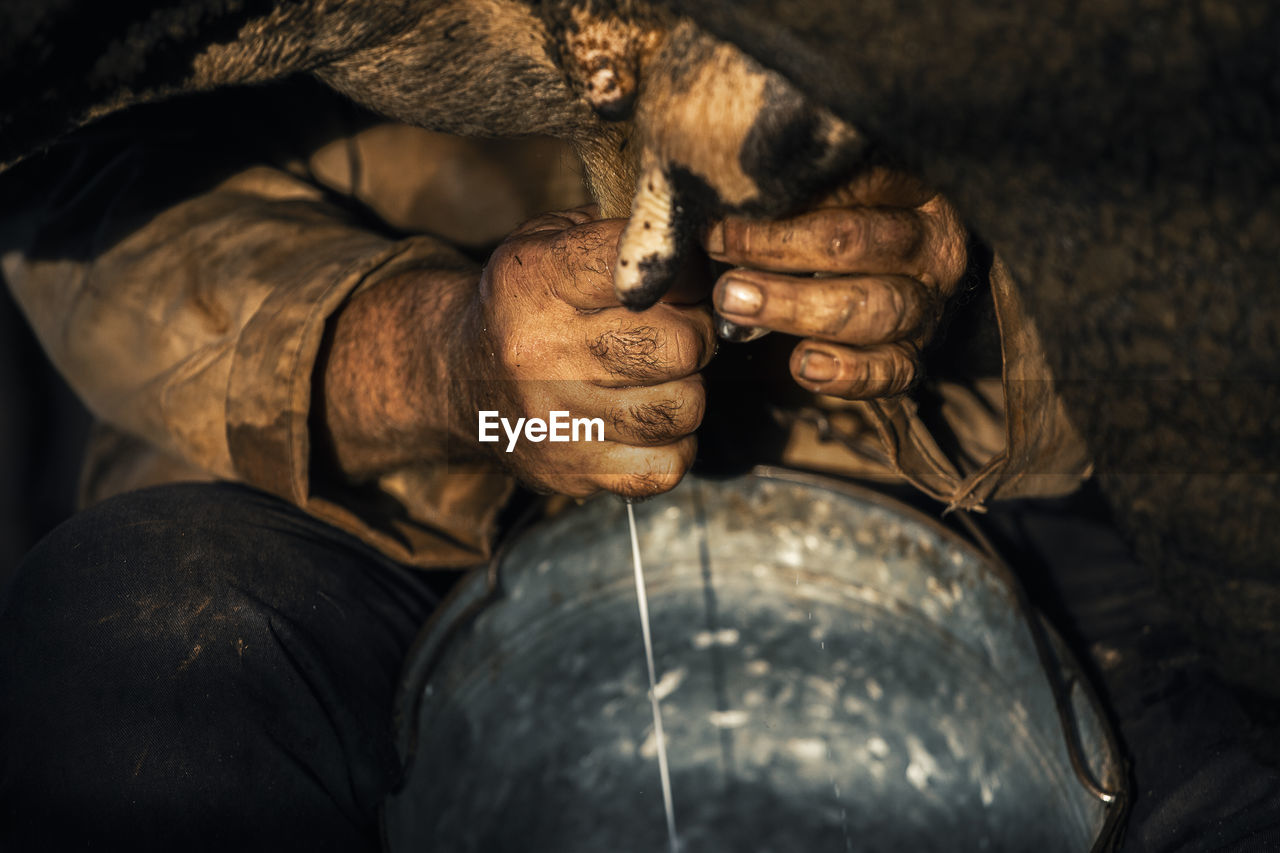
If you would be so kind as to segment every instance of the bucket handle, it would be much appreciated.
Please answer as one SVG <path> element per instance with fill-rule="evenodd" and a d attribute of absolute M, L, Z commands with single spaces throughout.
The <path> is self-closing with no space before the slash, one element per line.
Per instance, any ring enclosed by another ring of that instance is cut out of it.
<path fill-rule="evenodd" d="M 1029 629 L 1041 667 L 1046 675 L 1073 771 L 1081 785 L 1093 796 L 1108 807 L 1104 826 L 1092 848 L 1092 853 L 1114 849 L 1119 840 L 1119 831 L 1129 806 L 1127 793 L 1123 784 L 1114 790 L 1107 788 L 1097 779 L 1084 754 L 1079 722 L 1071 696 L 1073 689 L 1079 688 L 1097 716 L 1104 721 L 1103 734 L 1112 755 L 1121 755 L 1113 732 L 1104 715 L 1096 695 L 1086 682 L 1064 674 L 1061 662 L 1048 636 L 1043 618 L 1032 606 L 1022 585 L 1011 567 L 1004 560 L 969 512 L 958 508 L 954 513 L 969 536 L 1004 578 Z"/>

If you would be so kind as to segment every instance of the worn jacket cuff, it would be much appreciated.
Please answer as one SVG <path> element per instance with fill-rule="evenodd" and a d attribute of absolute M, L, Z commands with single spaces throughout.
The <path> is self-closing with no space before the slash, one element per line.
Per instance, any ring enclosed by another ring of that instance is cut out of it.
<path fill-rule="evenodd" d="M 441 251 L 439 242 L 426 238 L 412 238 L 374 251 L 328 252 L 308 270 L 294 270 L 291 277 L 304 283 L 298 288 L 280 289 L 269 295 L 243 329 L 236 346 L 227 389 L 226 434 L 234 471 L 244 482 L 277 495 L 359 537 L 401 562 L 427 567 L 468 565 L 487 558 L 496 515 L 513 488 L 510 479 L 500 473 L 463 471 L 424 466 L 392 472 L 370 487 L 334 488 L 313 476 L 310 419 L 315 371 L 327 321 L 352 294 L 414 266 L 425 266 Z"/>
<path fill-rule="evenodd" d="M 1092 462 L 1083 440 L 1068 418 L 1046 360 L 1037 331 L 1026 314 L 1019 292 L 1002 262 L 996 258 L 989 276 L 1000 334 L 1002 369 L 1003 448 L 985 454 L 971 452 L 964 461 L 948 456 L 911 399 L 906 397 L 866 402 L 866 413 L 878 432 L 891 468 L 918 488 L 954 509 L 982 510 L 988 500 L 1063 495 L 1075 490 L 1092 472 Z"/>

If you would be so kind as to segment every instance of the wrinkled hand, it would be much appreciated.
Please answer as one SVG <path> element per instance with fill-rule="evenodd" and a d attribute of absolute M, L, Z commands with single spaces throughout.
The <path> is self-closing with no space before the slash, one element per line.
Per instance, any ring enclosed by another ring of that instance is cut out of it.
<path fill-rule="evenodd" d="M 966 233 L 951 205 L 907 176 L 876 167 L 808 211 L 787 219 L 768 221 L 729 218 L 711 228 L 705 242 L 712 258 L 738 266 L 722 275 L 714 289 L 714 304 L 721 315 L 735 324 L 769 329 L 804 337 L 793 351 L 789 367 L 798 384 L 810 391 L 852 399 L 892 396 L 906 392 L 920 375 L 920 351 L 937 326 L 947 299 L 953 294 L 966 266 Z"/>
<path fill-rule="evenodd" d="M 582 497 L 602 489 L 633 497 L 655 494 L 675 487 L 693 460 L 697 444 L 693 433 L 703 418 L 705 399 L 701 371 L 713 354 L 715 342 L 710 312 L 706 305 L 682 304 L 679 290 L 641 314 L 624 309 L 615 298 L 612 273 L 624 220 L 594 220 L 590 208 L 540 216 L 518 228 L 492 255 L 481 279 L 479 295 L 483 347 L 493 385 L 487 406 L 513 421 L 519 417 L 547 418 L 550 411 L 568 411 L 573 418 L 602 418 L 605 442 L 519 442 L 508 455 L 505 435 L 496 453 L 525 482 L 537 488 Z"/>

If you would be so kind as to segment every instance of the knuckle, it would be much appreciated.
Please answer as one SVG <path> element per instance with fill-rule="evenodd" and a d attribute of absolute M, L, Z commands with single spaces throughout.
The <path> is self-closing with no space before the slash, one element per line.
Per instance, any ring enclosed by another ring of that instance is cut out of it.
<path fill-rule="evenodd" d="M 622 322 L 604 331 L 588 344 L 589 351 L 612 375 L 636 381 L 645 381 L 661 374 L 663 365 L 662 354 L 663 344 L 660 330 L 651 325 L 626 325 Z"/>
<path fill-rule="evenodd" d="M 658 401 L 621 407 L 610 412 L 610 421 L 618 433 L 644 444 L 658 445 L 665 444 L 692 433 L 700 424 L 704 414 L 705 396 L 699 393 Z"/>
<path fill-rule="evenodd" d="M 900 352 L 897 356 L 891 384 L 886 393 L 889 397 L 907 393 L 916 385 L 922 375 L 918 355 L 912 347 L 906 351 Z"/>
<path fill-rule="evenodd" d="M 824 393 L 832 393 L 847 399 L 870 399 L 896 396 L 910 390 L 916 375 L 915 365 L 910 356 L 900 347 L 893 346 L 882 351 L 862 352 L 848 352 L 842 355 L 838 376 L 824 389 Z"/>
<path fill-rule="evenodd" d="M 632 431 L 639 437 L 656 443 L 664 441 L 678 434 L 677 419 L 681 405 L 677 400 L 668 400 L 631 407 L 628 414 Z"/>
<path fill-rule="evenodd" d="M 614 376 L 639 382 L 677 378 L 696 372 L 709 360 L 714 343 L 710 314 L 695 321 L 682 317 L 673 322 L 658 322 L 634 325 L 621 320 L 588 342 L 588 351 Z"/>
<path fill-rule="evenodd" d="M 849 343 L 868 345 L 896 340 L 914 332 L 919 325 L 921 316 L 920 303 L 916 290 L 918 283 L 911 279 L 895 278 L 868 279 L 853 286 L 842 303 L 843 314 L 833 310 L 829 318 L 829 333 Z"/>
<path fill-rule="evenodd" d="M 824 254 L 833 262 L 846 262 L 862 253 L 867 243 L 867 223 L 863 217 L 841 217 L 830 228 L 830 232 L 822 247 Z"/>
<path fill-rule="evenodd" d="M 591 225 L 584 225 L 573 228 L 558 235 L 553 242 L 553 251 L 564 260 L 569 272 L 573 275 L 589 274 L 612 277 L 613 260 L 610 240 L 607 232 Z"/>
<path fill-rule="evenodd" d="M 857 288 L 838 294 L 824 294 L 819 297 L 818 303 L 809 307 L 812 326 L 815 334 L 836 339 L 843 337 L 853 324 L 854 318 L 862 313 L 866 301 L 861 288 Z M 797 309 L 793 308 L 788 319 L 798 323 L 801 319 Z"/>
<path fill-rule="evenodd" d="M 914 358 L 908 348 L 893 346 L 878 357 L 865 359 L 860 384 L 861 395 L 865 397 L 890 397 L 899 395 L 908 391 L 914 383 L 917 371 Z"/>
<path fill-rule="evenodd" d="M 848 381 L 849 391 L 860 397 L 876 396 L 878 382 L 873 359 L 864 357 L 853 360 Z"/>
<path fill-rule="evenodd" d="M 677 398 L 678 406 L 674 413 L 673 425 L 677 436 L 683 437 L 696 431 L 700 426 L 705 415 L 705 393 L 700 385 L 696 391 L 691 391 Z"/>
<path fill-rule="evenodd" d="M 908 309 L 907 301 L 897 284 L 889 281 L 878 281 L 868 288 L 865 317 L 868 335 L 874 338 L 887 338 L 899 331 L 909 321 L 906 316 Z"/>

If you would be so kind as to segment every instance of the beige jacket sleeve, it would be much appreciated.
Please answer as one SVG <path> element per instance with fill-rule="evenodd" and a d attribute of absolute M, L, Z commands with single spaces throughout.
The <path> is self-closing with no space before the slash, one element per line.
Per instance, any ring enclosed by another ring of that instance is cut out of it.
<path fill-rule="evenodd" d="M 472 263 L 444 242 L 423 235 L 394 239 L 352 219 L 324 187 L 279 167 L 262 164 L 231 171 L 213 184 L 170 203 L 152 204 L 151 196 L 164 197 L 165 166 L 151 149 L 124 148 L 91 174 L 76 174 L 23 209 L 26 239 L 3 255 L 3 274 L 53 362 L 98 419 L 209 476 L 240 481 L 275 494 L 359 536 L 395 558 L 424 567 L 473 564 L 487 556 L 495 515 L 510 492 L 511 482 L 502 473 L 425 467 L 396 471 L 362 490 L 318 482 L 311 469 L 310 405 L 315 368 L 327 321 L 351 294 L 411 266 L 456 267 Z"/>

